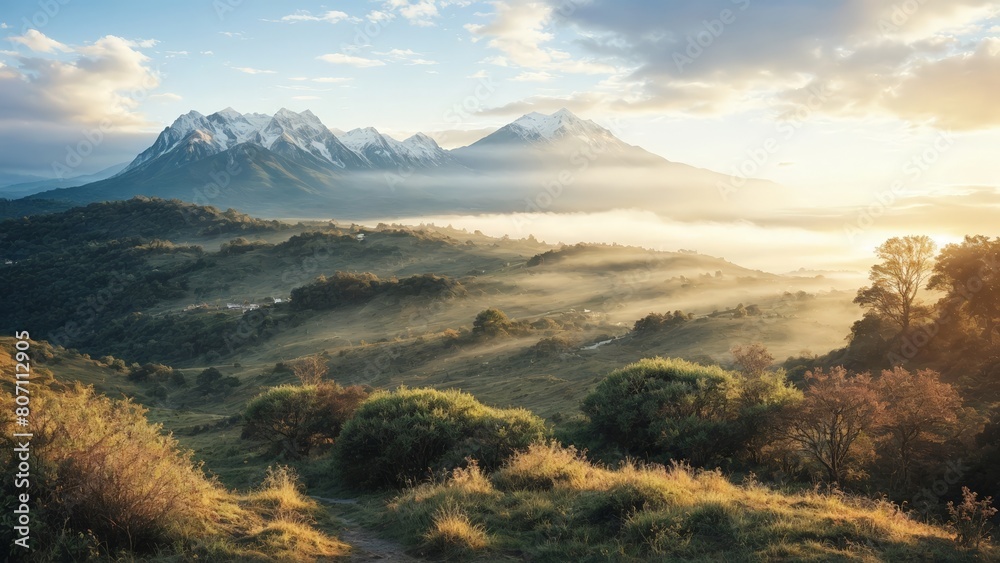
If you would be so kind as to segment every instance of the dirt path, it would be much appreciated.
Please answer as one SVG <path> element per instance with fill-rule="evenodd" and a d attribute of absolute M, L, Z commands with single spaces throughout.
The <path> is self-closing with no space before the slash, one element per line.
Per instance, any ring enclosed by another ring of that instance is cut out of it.
<path fill-rule="evenodd" d="M 329 506 L 332 512 L 343 525 L 339 531 L 339 539 L 351 546 L 351 554 L 347 561 L 360 563 L 375 562 L 389 562 L 416 563 L 422 561 L 406 554 L 404 548 L 396 542 L 378 537 L 376 534 L 366 529 L 346 515 L 344 510 L 337 510 L 337 507 L 356 505 L 357 499 L 341 499 L 318 497 L 313 496 L 314 499 Z"/>

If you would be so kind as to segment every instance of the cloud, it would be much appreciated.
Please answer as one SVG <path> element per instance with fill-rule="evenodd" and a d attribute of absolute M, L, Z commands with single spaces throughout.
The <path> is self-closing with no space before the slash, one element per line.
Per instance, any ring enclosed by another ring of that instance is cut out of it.
<path fill-rule="evenodd" d="M 155 39 L 139 39 L 137 40 L 132 40 L 128 41 L 128 46 L 135 48 L 151 48 L 155 46 L 161 42 Z"/>
<path fill-rule="evenodd" d="M 475 73 L 471 75 L 470 75 L 466 78 L 477 79 L 485 79 L 490 77 L 489 73 L 486 73 L 488 72 L 484 70 L 480 70 Z"/>
<path fill-rule="evenodd" d="M 279 20 L 264 20 L 267 21 L 287 23 L 314 22 L 325 22 L 335 24 L 344 21 L 352 21 L 359 22 L 359 18 L 353 18 L 344 12 L 340 11 L 328 11 L 319 15 L 313 15 L 310 11 L 300 10 L 292 14 L 281 17 Z"/>
<path fill-rule="evenodd" d="M 547 82 L 555 78 L 552 74 L 542 71 L 540 72 L 523 72 L 511 79 L 512 81 L 519 82 Z"/>
<path fill-rule="evenodd" d="M 0 67 L 0 136 L 0 169 L 18 170 L 31 169 L 51 176 L 53 162 L 65 162 L 69 148 L 88 141 L 91 154 L 80 163 L 80 170 L 94 170 L 120 162 L 142 149 L 136 144 L 149 142 L 147 130 L 152 124 L 137 110 L 141 101 L 154 93 L 160 82 L 159 74 L 151 67 L 149 58 L 136 50 L 128 40 L 109 35 L 83 46 L 69 47 L 36 31 L 24 36 L 36 46 L 31 48 L 36 54 L 17 57 L 16 65 Z M 47 54 L 45 46 L 60 52 L 54 56 Z"/>
<path fill-rule="evenodd" d="M 781 116 L 800 106 L 813 87 L 829 92 L 818 112 L 829 116 L 869 118 L 879 116 L 965 129 L 999 126 L 995 106 L 986 102 L 995 90 L 996 57 L 993 39 L 981 37 L 998 15 L 996 0 L 964 0 L 903 3 L 893 0 L 792 3 L 781 0 L 713 0 L 663 3 L 646 0 L 591 0 L 573 4 L 571 11 L 555 0 L 549 4 L 560 29 L 577 30 L 578 43 L 597 59 L 624 70 L 614 75 L 623 93 L 617 101 L 611 91 L 606 92 L 607 104 L 623 111 L 720 115 L 757 109 Z M 498 9 L 494 29 L 475 25 L 473 32 L 483 36 L 489 30 L 497 36 L 490 40 L 513 62 L 544 70 L 546 46 L 544 10 L 531 1 Z"/>
<path fill-rule="evenodd" d="M 210 50 L 206 51 L 201 51 L 200 54 L 206 56 L 210 56 L 214 55 L 214 52 Z"/>
<path fill-rule="evenodd" d="M 290 99 L 303 101 L 312 100 L 317 100 L 321 99 L 320 97 L 316 96 L 306 95 L 302 95 L 304 96 L 294 96 Z"/>
<path fill-rule="evenodd" d="M 375 10 L 370 12 L 366 15 L 366 19 L 371 22 L 380 23 L 387 22 L 395 19 L 395 15 L 393 13 L 389 12 Z"/>
<path fill-rule="evenodd" d="M 438 9 L 435 0 L 418 0 L 411 2 L 411 0 L 387 0 L 384 4 L 387 9 L 397 12 L 410 22 L 411 25 L 426 27 L 435 25 L 433 20 L 439 16 Z"/>
<path fill-rule="evenodd" d="M 493 63 L 502 66 L 510 64 L 538 71 L 550 70 L 572 73 L 592 74 L 611 73 L 615 70 L 611 65 L 590 60 L 573 60 L 569 53 L 546 46 L 556 37 L 550 29 L 556 13 L 555 8 L 546 2 L 534 0 L 498 0 L 493 2 L 495 12 L 493 21 L 486 24 L 465 24 L 465 28 L 473 37 L 473 41 L 488 39 L 488 46 L 502 52 L 504 56 Z"/>
<path fill-rule="evenodd" d="M 164 93 L 160 94 L 149 95 L 149 99 L 154 100 L 161 100 L 173 102 L 179 101 L 183 100 L 183 97 L 177 94 L 173 93 Z"/>
<path fill-rule="evenodd" d="M 365 68 L 385 66 L 385 64 L 382 60 L 371 59 L 338 53 L 327 54 L 317 57 L 317 59 L 333 64 L 353 66 L 359 68 Z"/>
<path fill-rule="evenodd" d="M 353 78 L 347 77 L 318 77 L 310 79 L 314 82 L 321 83 L 332 83 L 334 84 L 345 83 L 353 81 Z"/>
<path fill-rule="evenodd" d="M 901 117 L 913 121 L 928 120 L 943 128 L 966 130 L 1000 126 L 1000 106 L 997 102 L 997 94 L 1000 90 L 1000 37 L 982 41 L 974 51 L 916 65 L 910 70 L 893 95 L 885 102 L 889 109 Z"/>
<path fill-rule="evenodd" d="M 373 54 L 386 57 L 394 61 L 412 65 L 435 65 L 439 63 L 432 60 L 421 58 L 421 53 L 414 52 L 410 49 L 393 49 L 385 52 L 373 52 Z"/>
<path fill-rule="evenodd" d="M 506 67 L 512 66 L 506 57 L 498 56 L 492 56 L 484 59 L 479 63 L 484 64 L 490 64 L 495 66 Z"/>
<path fill-rule="evenodd" d="M 550 114 L 564 108 L 569 109 L 575 113 L 581 114 L 589 112 L 607 102 L 603 95 L 592 93 L 577 93 L 565 97 L 555 96 L 534 96 L 519 100 L 497 107 L 484 109 L 478 112 L 479 115 L 504 117 L 513 115 L 518 116 L 533 112 Z"/>
<path fill-rule="evenodd" d="M 52 39 L 35 29 L 30 29 L 20 36 L 9 37 L 8 41 L 16 44 L 20 44 L 35 52 L 42 53 L 52 53 L 56 51 L 66 52 L 64 53 L 72 52 L 72 49 L 66 45 Z M 127 42 L 121 40 L 127 44 L 132 42 Z"/>
<path fill-rule="evenodd" d="M 246 39 L 245 33 L 241 32 L 230 32 L 222 31 L 218 33 L 232 39 Z"/>
<path fill-rule="evenodd" d="M 230 67 L 236 70 L 248 74 L 254 75 L 261 74 L 276 74 L 276 71 L 271 70 L 267 70 L 257 69 L 250 67 Z"/>

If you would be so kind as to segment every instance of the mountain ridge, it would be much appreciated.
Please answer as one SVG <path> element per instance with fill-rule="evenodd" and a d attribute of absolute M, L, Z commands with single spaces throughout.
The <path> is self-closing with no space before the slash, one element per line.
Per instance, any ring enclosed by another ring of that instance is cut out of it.
<path fill-rule="evenodd" d="M 31 194 L 29 198 L 85 203 L 131 198 L 138 195 L 181 200 L 270 216 L 305 217 L 329 214 L 366 218 L 448 213 L 506 213 L 538 209 L 539 187 L 559 196 L 544 208 L 548 211 L 590 211 L 631 205 L 630 201 L 658 201 L 656 211 L 674 214 L 694 200 L 717 208 L 718 185 L 731 182 L 731 177 L 669 160 L 622 141 L 612 131 L 563 109 L 551 114 L 529 113 L 468 146 L 447 150 L 423 132 L 400 141 L 371 127 L 336 133 L 309 110 L 297 113 L 283 107 L 272 115 L 239 112 L 230 107 L 205 115 L 193 110 L 179 116 L 159 134 L 154 142 L 116 175 L 95 182 Z M 608 189 L 624 182 L 628 189 Z M 573 194 L 560 195 L 570 185 Z"/>

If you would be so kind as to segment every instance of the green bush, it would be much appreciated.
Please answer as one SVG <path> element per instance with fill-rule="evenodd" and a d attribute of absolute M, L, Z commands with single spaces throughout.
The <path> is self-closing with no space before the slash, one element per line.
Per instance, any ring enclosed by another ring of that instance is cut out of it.
<path fill-rule="evenodd" d="M 371 273 L 361 274 L 338 272 L 330 277 L 321 276 L 312 283 L 293 289 L 291 293 L 292 308 L 296 310 L 326 310 L 345 305 L 366 303 L 381 295 L 400 297 L 413 296 L 435 297 L 461 296 L 467 292 L 461 283 L 449 277 L 429 274 L 417 275 L 401 279 L 394 278 L 382 279 Z"/>
<path fill-rule="evenodd" d="M 514 329 L 514 324 L 504 312 L 496 308 L 489 308 L 478 313 L 473 324 L 472 334 L 490 337 L 503 336 L 509 335 Z"/>
<path fill-rule="evenodd" d="M 546 437 L 547 430 L 542 419 L 523 409 L 500 409 L 488 407 L 480 403 L 471 395 L 454 390 L 410 389 L 404 388 L 394 392 L 378 392 L 364 402 L 344 428 L 335 447 L 335 469 L 348 484 L 364 488 L 378 488 L 404 485 L 411 481 L 423 479 L 433 473 L 464 465 L 467 458 L 476 459 L 484 469 L 495 469 L 514 452 Z"/>
<path fill-rule="evenodd" d="M 243 414 L 244 424 L 242 438 L 266 442 L 289 458 L 307 457 L 316 447 L 326 443 L 332 443 L 345 423 L 369 394 L 367 389 L 357 386 L 345 388 L 328 382 L 317 385 L 297 386 L 285 385 L 267 390 L 250 401 Z"/>
<path fill-rule="evenodd" d="M 746 451 L 747 444 L 756 443 L 758 433 L 766 432 L 768 416 L 799 395 L 787 384 L 781 371 L 751 378 L 714 366 L 703 366 L 682 360 L 656 358 L 643 360 L 612 372 L 584 401 L 582 409 L 590 418 L 592 431 L 623 448 L 630 454 L 657 460 L 686 459 L 697 465 L 707 465 L 724 462 Z"/>

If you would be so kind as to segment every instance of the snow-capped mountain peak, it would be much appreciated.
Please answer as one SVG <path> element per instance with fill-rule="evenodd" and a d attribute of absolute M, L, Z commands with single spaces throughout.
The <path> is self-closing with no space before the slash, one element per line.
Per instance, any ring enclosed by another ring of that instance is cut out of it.
<path fill-rule="evenodd" d="M 254 113 L 242 114 L 231 106 L 206 116 L 193 110 L 180 116 L 168 127 L 163 130 L 154 144 L 141 154 L 123 170 L 122 174 L 145 167 L 167 155 L 172 155 L 162 161 L 164 166 L 173 167 L 230 150 L 247 143 L 269 150 L 280 156 L 315 167 L 333 166 L 338 169 L 372 169 L 423 168 L 470 165 L 461 157 L 462 151 L 452 152 L 443 149 L 429 136 L 420 132 L 401 141 L 383 134 L 373 127 L 358 128 L 346 133 L 329 129 L 313 112 L 306 110 L 299 113 L 283 107 L 273 115 Z M 477 143 L 473 147 L 513 143 L 546 150 L 549 145 L 564 146 L 564 141 L 591 143 L 609 141 L 627 148 L 607 130 L 591 121 L 582 120 L 566 108 L 549 115 L 536 112 L 525 115 Z"/>
<path fill-rule="evenodd" d="M 577 136 L 591 136 L 595 134 L 603 136 L 607 131 L 591 121 L 584 121 L 568 110 L 564 108 L 550 115 L 534 112 L 523 116 L 508 126 L 514 132 L 524 139 L 530 141 L 553 141 L 568 135 Z"/>

